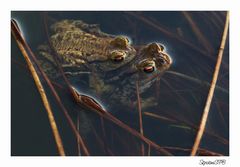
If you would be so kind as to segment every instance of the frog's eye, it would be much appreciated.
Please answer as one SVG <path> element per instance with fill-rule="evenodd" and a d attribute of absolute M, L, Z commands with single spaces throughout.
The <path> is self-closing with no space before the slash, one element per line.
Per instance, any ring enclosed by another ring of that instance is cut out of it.
<path fill-rule="evenodd" d="M 160 53 L 158 57 L 157 56 L 155 61 L 161 63 L 159 64 L 163 65 L 170 64 L 168 65 L 172 64 L 172 60 L 170 56 L 168 54 L 164 53 Z"/>
<path fill-rule="evenodd" d="M 158 60 L 162 65 L 166 64 L 166 62 L 163 58 L 159 58 Z"/>
<path fill-rule="evenodd" d="M 165 50 L 165 47 L 163 45 L 159 44 L 160 48 L 161 48 L 161 52 Z"/>
<path fill-rule="evenodd" d="M 111 45 L 115 47 L 124 49 L 127 48 L 128 44 L 129 46 L 129 39 L 125 37 L 121 36 L 118 36 L 111 41 Z"/>
<path fill-rule="evenodd" d="M 125 59 L 126 55 L 127 54 L 123 51 L 113 51 L 110 53 L 110 57 L 112 61 L 117 62 L 121 62 Z"/>

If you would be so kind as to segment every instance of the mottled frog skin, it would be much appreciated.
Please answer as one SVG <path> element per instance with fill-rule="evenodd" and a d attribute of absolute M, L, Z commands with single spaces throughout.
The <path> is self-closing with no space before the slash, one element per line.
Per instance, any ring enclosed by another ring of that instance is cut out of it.
<path fill-rule="evenodd" d="M 170 56 L 164 52 L 164 48 L 163 45 L 156 43 L 152 43 L 142 46 L 137 52 L 130 43 L 128 38 L 124 36 L 116 36 L 108 34 L 102 32 L 97 25 L 89 25 L 80 20 L 65 20 L 54 23 L 51 27 L 52 34 L 50 37 L 50 41 L 60 60 L 61 65 L 66 73 L 74 75 L 77 74 L 74 79 L 80 80 L 79 85 L 81 85 L 81 73 L 85 71 L 90 71 L 88 85 L 90 89 L 89 93 L 106 100 L 105 104 L 115 106 L 128 107 L 131 105 L 136 104 L 136 83 L 138 83 L 140 94 L 146 91 L 156 79 L 155 75 L 162 73 L 170 67 L 172 63 Z M 52 56 L 50 47 L 46 44 L 39 46 L 39 55 L 42 66 L 46 73 L 50 76 L 57 77 L 56 66 Z M 146 106 L 152 105 L 154 100 L 151 97 L 141 101 L 146 101 Z"/>
<path fill-rule="evenodd" d="M 60 58 L 62 67 L 66 69 L 71 67 L 71 69 L 75 68 L 79 68 L 78 71 L 84 70 L 84 66 L 88 70 L 92 70 L 104 72 L 114 70 L 118 68 L 131 61 L 136 55 L 135 49 L 131 46 L 128 38 L 124 36 L 115 36 L 107 34 L 102 32 L 97 25 L 91 25 L 87 24 L 80 20 L 64 20 L 55 23 L 51 27 L 51 32 L 50 41 L 54 49 L 57 53 L 59 58 Z M 50 48 L 47 44 L 39 46 L 39 51 L 40 57 L 47 59 L 53 63 L 54 63 Z M 48 72 L 52 77 L 57 74 Z"/>

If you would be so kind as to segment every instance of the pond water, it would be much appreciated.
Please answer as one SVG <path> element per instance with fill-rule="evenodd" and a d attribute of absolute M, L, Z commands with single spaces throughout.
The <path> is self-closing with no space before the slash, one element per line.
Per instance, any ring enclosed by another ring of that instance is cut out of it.
<path fill-rule="evenodd" d="M 144 102 L 148 107 L 142 109 L 143 132 L 146 137 L 165 148 L 174 155 L 189 155 L 190 151 L 182 150 L 192 148 L 200 121 L 214 70 L 225 21 L 226 11 L 196 12 L 167 11 L 137 12 L 87 11 L 83 12 L 75 11 L 68 12 L 56 11 L 47 13 L 49 23 L 66 19 L 81 20 L 89 24 L 98 24 L 103 32 L 114 35 L 123 35 L 129 37 L 134 46 L 143 46 L 152 42 L 162 43 L 173 61 L 171 67 L 158 78 L 140 95 L 140 99 L 148 98 L 154 100 Z M 20 51 L 17 46 L 14 38 L 12 36 L 11 48 L 11 155 L 58 155 L 55 143 L 44 107 L 33 80 Z M 60 77 L 52 79 L 57 90 L 72 119 L 75 123 L 79 122 L 79 130 L 89 150 L 91 155 L 141 155 L 141 141 L 110 121 L 104 119 L 104 125 L 99 115 L 76 105 L 67 89 L 66 83 Z M 229 155 L 229 47 L 229 43 L 227 39 L 220 71 L 204 135 L 200 145 L 200 148 L 223 155 Z M 98 91 L 89 86 L 89 75 L 94 75 L 86 73 L 75 76 L 68 76 L 69 82 L 81 92 L 95 98 L 105 109 L 127 125 L 139 131 L 139 121 L 136 88 L 129 89 L 130 95 L 135 94 L 131 100 L 127 99 L 125 103 L 111 102 L 111 98 L 117 96 L 116 89 L 99 96 Z M 47 41 L 43 19 L 43 12 L 36 12 L 12 11 L 11 17 L 17 21 L 24 36 L 34 53 L 38 56 L 38 46 Z M 42 82 L 45 88 L 54 113 L 55 117 L 64 146 L 67 155 L 79 155 L 76 139 L 67 121 L 45 82 Z M 115 88 L 127 87 L 129 80 L 133 80 L 129 75 L 125 75 L 111 86 Z M 162 155 L 151 147 L 150 155 Z M 149 154 L 148 145 L 144 143 L 145 155 Z M 131 107 L 125 104 L 131 102 Z M 107 87 L 105 85 L 99 89 Z"/>

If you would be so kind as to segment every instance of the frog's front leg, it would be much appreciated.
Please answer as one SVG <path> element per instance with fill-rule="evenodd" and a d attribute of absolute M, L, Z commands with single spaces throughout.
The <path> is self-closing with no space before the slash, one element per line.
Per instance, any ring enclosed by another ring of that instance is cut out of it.
<path fill-rule="evenodd" d="M 45 43 L 44 45 L 40 45 L 38 48 L 38 56 L 37 58 L 40 65 L 44 72 L 51 78 L 57 78 L 59 75 L 56 64 L 54 60 L 52 55 L 50 53 L 50 49 Z"/>

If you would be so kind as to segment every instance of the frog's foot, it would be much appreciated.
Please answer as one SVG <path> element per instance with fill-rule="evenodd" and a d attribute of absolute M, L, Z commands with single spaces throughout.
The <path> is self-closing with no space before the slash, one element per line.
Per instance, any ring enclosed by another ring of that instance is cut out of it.
<path fill-rule="evenodd" d="M 110 85 L 108 83 L 107 85 L 105 81 L 98 76 L 94 75 L 89 75 L 89 87 L 93 89 L 98 95 L 101 95 L 108 94 L 108 93 L 113 91 L 112 89 L 114 88 Z"/>
<path fill-rule="evenodd" d="M 51 62 L 43 60 L 44 59 L 38 59 L 38 62 L 42 69 L 48 76 L 49 77 L 52 79 L 58 78 L 60 73 L 58 72 L 56 68 Z"/>
<path fill-rule="evenodd" d="M 142 111 L 147 111 L 149 108 L 154 107 L 158 105 L 157 99 L 153 97 L 147 97 L 149 98 L 145 98 L 141 99 L 141 107 Z M 135 104 L 136 107 L 138 102 L 137 101 L 134 102 Z"/>

